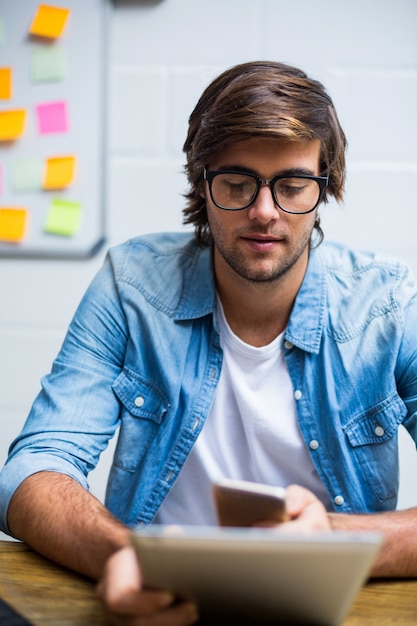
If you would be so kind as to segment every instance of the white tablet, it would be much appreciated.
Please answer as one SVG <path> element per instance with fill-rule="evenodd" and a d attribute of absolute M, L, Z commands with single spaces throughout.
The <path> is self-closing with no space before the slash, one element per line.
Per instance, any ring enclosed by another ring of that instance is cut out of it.
<path fill-rule="evenodd" d="M 270 528 L 249 528 L 189 527 L 154 525 L 134 532 L 132 537 L 145 586 L 170 589 L 180 598 L 194 600 L 198 605 L 205 624 L 262 624 L 269 623 L 337 625 L 344 619 L 361 586 L 366 580 L 381 543 L 381 536 L 375 533 L 331 532 L 312 532 L 308 534 L 290 534 Z"/>

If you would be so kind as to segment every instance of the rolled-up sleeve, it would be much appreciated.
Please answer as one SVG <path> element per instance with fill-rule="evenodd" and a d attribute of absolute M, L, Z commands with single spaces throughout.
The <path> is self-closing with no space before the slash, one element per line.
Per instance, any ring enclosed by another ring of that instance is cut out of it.
<path fill-rule="evenodd" d="M 112 389 L 112 385 L 122 369 L 128 334 L 126 320 L 114 276 L 111 260 L 107 257 L 103 266 L 91 284 L 80 304 L 70 325 L 62 347 L 49 374 L 42 379 L 41 391 L 35 400 L 22 431 L 10 447 L 8 459 L 0 475 L 0 528 L 8 534 L 7 513 L 11 498 L 21 483 L 32 474 L 43 471 L 59 472 L 70 476 L 88 489 L 87 475 L 96 465 L 102 452 L 117 429 L 120 409 L 118 400 Z"/>

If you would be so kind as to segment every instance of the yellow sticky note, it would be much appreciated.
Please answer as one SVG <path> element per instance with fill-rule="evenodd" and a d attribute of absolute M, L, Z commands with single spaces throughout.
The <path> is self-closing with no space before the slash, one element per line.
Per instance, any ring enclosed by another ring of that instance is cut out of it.
<path fill-rule="evenodd" d="M 30 34 L 54 39 L 58 38 L 62 35 L 69 13 L 69 9 L 48 5 L 40 4 L 33 19 L 29 30 Z"/>
<path fill-rule="evenodd" d="M 25 237 L 28 218 L 28 211 L 24 208 L 20 208 L 0 207 L 0 240 L 8 242 L 19 242 Z"/>
<path fill-rule="evenodd" d="M 59 199 L 56 199 L 51 202 L 44 227 L 45 232 L 58 235 L 67 236 L 73 236 L 79 229 L 81 218 L 82 208 L 81 203 Z"/>
<path fill-rule="evenodd" d="M 22 109 L 10 110 L 0 111 L 0 141 L 10 141 L 16 139 L 23 133 L 26 115 L 26 110 Z"/>
<path fill-rule="evenodd" d="M 0 99 L 11 99 L 12 95 L 12 68 L 0 67 Z"/>
<path fill-rule="evenodd" d="M 45 174 L 43 184 L 43 189 L 61 189 L 69 186 L 73 181 L 75 173 L 76 158 L 73 156 L 62 156 L 58 157 L 51 157 L 46 160 Z"/>

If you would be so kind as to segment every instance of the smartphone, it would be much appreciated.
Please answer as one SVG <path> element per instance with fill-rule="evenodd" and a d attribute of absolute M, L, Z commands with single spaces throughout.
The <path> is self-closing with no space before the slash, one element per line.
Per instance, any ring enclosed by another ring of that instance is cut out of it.
<path fill-rule="evenodd" d="M 222 479 L 213 484 L 213 495 L 215 503 L 218 521 L 220 526 L 245 527 L 253 526 L 265 522 L 269 522 L 278 524 L 290 520 L 286 510 L 285 495 L 285 488 L 273 486 L 253 482 L 228 479 Z"/>

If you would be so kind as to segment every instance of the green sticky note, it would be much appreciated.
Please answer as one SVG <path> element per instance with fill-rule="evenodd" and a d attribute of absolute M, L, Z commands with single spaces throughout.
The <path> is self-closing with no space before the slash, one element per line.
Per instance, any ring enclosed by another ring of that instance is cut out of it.
<path fill-rule="evenodd" d="M 62 79 L 64 75 L 65 66 L 64 59 L 64 50 L 59 44 L 48 46 L 35 48 L 32 53 L 31 62 L 31 79 L 35 82 L 57 81 Z"/>
<path fill-rule="evenodd" d="M 81 203 L 59 199 L 55 199 L 51 202 L 44 227 L 45 232 L 58 235 L 67 236 L 72 236 L 77 233 L 80 225 L 82 211 L 82 207 Z"/>
<path fill-rule="evenodd" d="M 44 173 L 44 163 L 42 159 L 36 158 L 25 158 L 14 161 L 12 165 L 12 173 L 11 180 L 13 189 L 20 192 L 37 190 L 42 188 Z"/>

